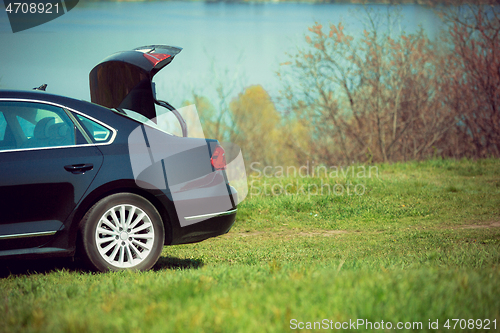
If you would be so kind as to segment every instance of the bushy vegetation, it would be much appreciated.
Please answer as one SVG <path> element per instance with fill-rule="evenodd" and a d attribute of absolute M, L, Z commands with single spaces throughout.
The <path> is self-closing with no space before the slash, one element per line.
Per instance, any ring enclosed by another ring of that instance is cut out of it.
<path fill-rule="evenodd" d="M 231 100 L 224 84 L 216 86 L 220 103 L 214 104 L 205 97 L 196 95 L 188 102 L 197 104 L 207 136 L 236 143 L 242 147 L 247 164 L 256 161 L 269 165 L 304 165 L 308 160 L 327 165 L 417 160 L 436 157 L 471 158 L 500 157 L 500 37 L 500 6 L 463 5 L 438 8 L 445 27 L 442 34 L 431 41 L 423 29 L 410 34 L 399 29 L 402 20 L 396 8 L 381 12 L 372 7 L 363 9 L 358 13 L 359 25 L 365 27 L 362 35 L 349 33 L 342 22 L 333 22 L 326 26 L 319 22 L 310 27 L 304 42 L 278 72 L 283 84 L 282 94 L 279 99 L 271 99 L 262 86 L 250 86 Z"/>
<path fill-rule="evenodd" d="M 319 176 L 280 175 L 278 170 L 252 174 L 253 192 L 240 206 L 236 224 L 228 234 L 196 244 L 166 247 L 153 271 L 94 274 L 80 270 L 78 263 L 42 261 L 2 265 L 0 287 L 1 332 L 288 332 L 295 322 L 313 322 L 325 319 L 337 322 L 362 319 L 374 323 L 422 323 L 422 331 L 451 331 L 443 327 L 447 319 L 488 319 L 500 324 L 500 288 L 498 281 L 500 269 L 500 162 L 497 158 L 477 161 L 435 159 L 430 161 L 374 165 L 379 170 L 370 177 L 341 171 Z M 307 192 L 287 195 L 278 191 L 257 194 L 256 187 L 264 187 L 264 182 L 274 185 L 292 183 L 306 189 L 321 182 L 331 184 L 364 184 L 364 195 L 352 193 L 315 195 Z M 429 330 L 429 321 L 439 321 L 439 330 Z M 476 326 L 469 331 L 485 331 Z"/>
<path fill-rule="evenodd" d="M 308 45 L 295 54 L 282 74 L 293 79 L 288 79 L 284 95 L 292 115 L 307 125 L 312 136 L 310 147 L 313 155 L 325 163 L 340 161 L 396 161 L 427 158 L 432 156 L 467 157 L 500 156 L 500 61 L 499 54 L 500 7 L 480 6 L 447 7 L 439 12 L 448 30 L 434 42 L 428 39 L 423 28 L 412 35 L 397 30 L 400 19 L 395 11 L 383 14 L 367 9 L 363 20 L 364 34 L 360 37 L 351 36 L 341 23 L 329 25 L 326 29 L 319 23 L 315 24 L 305 38 Z"/>

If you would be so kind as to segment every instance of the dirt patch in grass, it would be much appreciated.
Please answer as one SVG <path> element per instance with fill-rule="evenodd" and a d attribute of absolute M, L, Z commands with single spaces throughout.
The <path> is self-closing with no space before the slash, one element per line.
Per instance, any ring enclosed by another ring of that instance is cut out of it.
<path fill-rule="evenodd" d="M 274 236 L 296 236 L 309 237 L 320 236 L 329 237 L 338 235 L 350 233 L 350 231 L 342 230 L 335 230 L 313 231 L 309 231 L 287 230 L 283 230 L 285 231 L 273 232 L 271 233 Z M 230 232 L 225 236 L 230 237 L 245 237 L 266 236 L 270 234 L 270 231 L 249 231 L 247 232 Z"/>
<path fill-rule="evenodd" d="M 322 236 L 329 237 L 341 234 L 345 234 L 350 232 L 349 231 L 343 230 L 326 230 L 322 231 L 317 231 L 305 232 L 301 232 L 297 233 L 298 235 L 303 236 Z"/>
<path fill-rule="evenodd" d="M 230 232 L 222 237 L 230 237 L 231 238 L 236 237 L 283 237 L 287 238 L 294 237 L 316 237 L 320 236 L 327 237 L 332 237 L 345 234 L 360 233 L 383 233 L 386 231 L 361 231 L 357 230 L 353 231 L 343 230 L 313 230 L 309 231 L 289 229 L 283 229 L 279 231 L 263 230 L 256 231 L 254 230 L 235 232 Z M 444 226 L 440 225 L 423 227 L 418 227 L 415 229 L 436 230 L 450 229 L 454 230 L 465 229 L 477 229 L 500 228 L 500 221 L 493 221 L 480 224 L 472 224 L 474 223 L 452 226 Z"/>
<path fill-rule="evenodd" d="M 230 232 L 227 234 L 225 235 L 236 237 L 236 236 L 245 237 L 260 236 L 264 234 L 265 234 L 269 233 L 265 231 L 251 231 L 246 232 Z"/>
<path fill-rule="evenodd" d="M 470 224 L 462 225 L 451 227 L 453 229 L 474 229 L 493 228 L 499 228 L 500 226 L 500 221 L 493 221 L 486 224 Z"/>
<path fill-rule="evenodd" d="M 438 229 L 451 229 L 455 230 L 460 229 L 483 229 L 496 228 L 500 228 L 500 221 L 492 221 L 490 222 L 480 222 L 477 224 L 469 223 L 471 224 L 465 224 L 450 226 L 443 226 Z"/>

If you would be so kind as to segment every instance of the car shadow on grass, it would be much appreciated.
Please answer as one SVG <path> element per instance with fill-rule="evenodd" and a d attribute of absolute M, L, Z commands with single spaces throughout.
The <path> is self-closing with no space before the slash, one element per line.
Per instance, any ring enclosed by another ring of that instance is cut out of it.
<path fill-rule="evenodd" d="M 14 276 L 38 274 L 46 274 L 62 270 L 65 270 L 71 272 L 84 272 L 86 271 L 81 262 L 75 261 L 70 258 L 46 258 L 42 259 L 9 260 L 0 261 L 0 278 L 6 278 L 12 275 Z"/>
<path fill-rule="evenodd" d="M 197 269 L 202 267 L 205 265 L 201 259 L 182 259 L 174 257 L 160 257 L 157 262 L 153 267 L 152 270 L 157 271 L 167 269 Z"/>
<path fill-rule="evenodd" d="M 16 276 L 53 273 L 57 271 L 64 270 L 74 273 L 88 273 L 93 272 L 87 268 L 81 260 L 73 260 L 70 258 L 45 258 L 43 259 L 5 260 L 0 262 L 0 279 L 9 277 L 10 276 Z M 197 269 L 203 267 L 204 263 L 201 259 L 184 259 L 173 257 L 160 257 L 156 264 L 153 266 L 152 271 L 158 271 L 168 269 Z"/>

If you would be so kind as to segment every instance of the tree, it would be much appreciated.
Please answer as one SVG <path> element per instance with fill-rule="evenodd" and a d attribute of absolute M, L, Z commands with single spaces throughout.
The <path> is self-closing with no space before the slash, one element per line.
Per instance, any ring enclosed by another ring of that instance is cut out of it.
<path fill-rule="evenodd" d="M 397 12 L 385 16 L 367 9 L 365 15 L 363 35 L 355 38 L 347 34 L 342 23 L 331 24 L 327 30 L 318 22 L 309 29 L 310 33 L 306 37 L 306 46 L 298 51 L 280 74 L 285 79 L 284 100 L 289 101 L 288 106 L 289 113 L 300 119 L 310 119 L 310 134 L 314 141 L 315 157 L 325 163 L 360 161 L 377 161 L 404 160 L 410 158 L 422 158 L 436 151 L 435 145 L 443 139 L 453 125 L 455 114 L 443 103 L 441 95 L 436 93 L 445 69 L 439 66 L 438 48 L 426 36 L 422 29 L 413 34 L 401 33 L 395 37 L 393 31 L 399 19 Z"/>
<path fill-rule="evenodd" d="M 261 85 L 255 85 L 247 88 L 230 102 L 230 108 L 233 127 L 230 133 L 230 141 L 240 146 L 242 150 L 247 166 L 256 161 L 262 163 L 262 165 L 277 165 L 282 163 L 287 157 L 285 138 L 283 134 L 283 127 L 281 124 L 281 118 L 274 105 L 269 95 Z"/>
<path fill-rule="evenodd" d="M 464 5 L 459 7 L 454 7 L 442 12 L 442 16 L 449 29 L 449 33 L 444 40 L 453 50 L 447 60 L 445 65 L 451 69 L 444 81 L 442 93 L 446 98 L 447 104 L 459 114 L 455 130 L 463 145 L 463 149 L 457 154 L 464 156 L 484 157 L 489 156 L 500 156 L 500 12 L 500 7 L 481 5 Z"/>

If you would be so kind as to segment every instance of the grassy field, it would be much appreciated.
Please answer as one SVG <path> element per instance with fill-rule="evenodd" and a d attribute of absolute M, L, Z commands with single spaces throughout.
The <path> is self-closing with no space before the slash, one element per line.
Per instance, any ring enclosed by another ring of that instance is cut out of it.
<path fill-rule="evenodd" d="M 80 270 L 76 264 L 65 262 L 33 262 L 23 268 L 2 268 L 4 276 L 0 280 L 0 332 L 283 332 L 294 330 L 320 331 L 342 327 L 353 330 L 394 331 L 398 326 L 414 331 L 499 331 L 500 324 L 500 160 L 491 159 L 476 161 L 436 160 L 376 166 L 371 175 L 359 165 L 304 177 L 267 177 L 257 172 L 249 176 L 249 196 L 240 206 L 237 222 L 229 234 L 200 243 L 166 248 L 153 271 L 94 274 Z M 280 176 L 279 170 L 272 169 L 266 175 Z"/>

